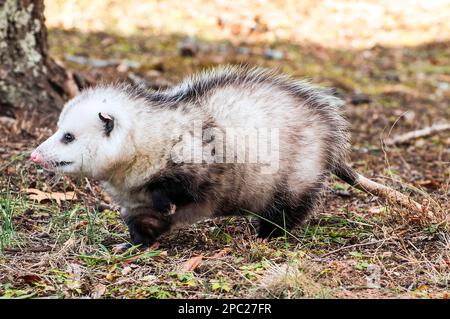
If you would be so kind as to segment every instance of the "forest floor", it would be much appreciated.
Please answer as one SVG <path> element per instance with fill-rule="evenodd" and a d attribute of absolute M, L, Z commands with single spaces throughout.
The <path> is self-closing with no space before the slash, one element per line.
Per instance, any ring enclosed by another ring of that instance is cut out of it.
<path fill-rule="evenodd" d="M 405 26 L 393 26 L 399 30 L 397 46 L 363 35 L 335 35 L 337 45 L 327 45 L 329 34 L 302 42 L 309 33 L 288 37 L 289 23 L 280 35 L 272 35 L 272 25 L 264 23 L 266 17 L 252 17 L 253 24 L 229 24 L 225 18 L 207 32 L 222 34 L 222 38 L 214 40 L 202 31 L 198 37 L 188 37 L 177 29 L 164 33 L 154 31 L 156 26 L 145 26 L 128 34 L 120 31 L 71 29 L 49 20 L 49 39 L 52 56 L 93 83 L 115 81 L 139 82 L 152 88 L 166 87 L 195 71 L 214 65 L 244 63 L 274 68 L 298 78 L 308 78 L 317 83 L 334 88 L 347 103 L 345 111 L 352 128 L 351 164 L 362 174 L 409 194 L 419 202 L 428 203 L 431 213 L 417 214 L 400 207 L 395 207 L 351 188 L 333 177 L 329 179 L 321 205 L 306 223 L 285 237 L 266 241 L 256 240 L 256 222 L 250 217 L 234 217 L 204 221 L 162 237 L 157 245 L 146 251 L 131 249 L 125 252 L 114 252 L 114 245 L 127 242 L 128 234 L 116 208 L 111 209 L 109 196 L 94 181 L 85 179 L 56 178 L 28 161 L 30 151 L 52 133 L 58 111 L 45 117 L 28 114 L 0 128 L 0 298 L 60 297 L 73 298 L 248 298 L 256 297 L 306 298 L 450 298 L 450 135 L 446 132 L 412 140 L 404 145 L 383 147 L 382 140 L 450 119 L 450 41 L 421 41 L 438 37 L 432 29 L 422 25 L 420 40 L 413 44 L 409 36 L 405 44 L 400 41 L 410 30 Z M 186 31 L 198 25 L 186 23 Z M 56 5 L 48 11 L 60 9 Z"/>

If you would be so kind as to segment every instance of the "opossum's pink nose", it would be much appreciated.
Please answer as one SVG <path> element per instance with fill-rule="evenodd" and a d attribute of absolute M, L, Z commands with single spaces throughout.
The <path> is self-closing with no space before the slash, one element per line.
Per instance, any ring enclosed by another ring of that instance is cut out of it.
<path fill-rule="evenodd" d="M 30 160 L 38 164 L 42 164 L 43 163 L 43 159 L 41 155 L 38 152 L 34 151 L 33 151 L 30 156 Z"/>

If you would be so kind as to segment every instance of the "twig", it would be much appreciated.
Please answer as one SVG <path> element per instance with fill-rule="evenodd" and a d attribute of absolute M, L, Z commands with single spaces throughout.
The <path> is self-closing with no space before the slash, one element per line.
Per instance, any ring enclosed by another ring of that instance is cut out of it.
<path fill-rule="evenodd" d="M 450 130 L 450 123 L 439 123 L 437 124 L 433 124 L 433 125 L 422 129 L 409 132 L 392 138 L 385 141 L 385 145 L 390 146 L 407 143 L 408 142 L 413 139 L 415 139 L 428 136 L 436 133 L 448 130 Z"/>
<path fill-rule="evenodd" d="M 320 260 L 324 260 L 322 259 L 337 252 L 344 250 L 356 247 L 371 245 L 377 244 L 383 242 L 383 243 L 391 239 L 382 239 L 372 242 L 355 244 L 347 246 L 344 246 L 332 251 L 320 256 L 319 255 Z"/>
<path fill-rule="evenodd" d="M 141 64 L 137 62 L 129 60 L 124 60 L 110 59 L 108 60 L 91 58 L 80 56 L 66 54 L 65 59 L 70 62 L 76 63 L 82 65 L 86 65 L 99 68 L 103 68 L 113 66 L 117 66 L 122 65 L 127 68 L 131 68 L 135 69 L 140 67 Z"/>

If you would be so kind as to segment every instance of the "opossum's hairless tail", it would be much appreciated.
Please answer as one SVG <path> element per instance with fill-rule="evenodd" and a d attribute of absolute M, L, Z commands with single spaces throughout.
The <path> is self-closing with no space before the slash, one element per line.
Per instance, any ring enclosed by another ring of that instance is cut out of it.
<path fill-rule="evenodd" d="M 334 174 L 345 182 L 354 187 L 369 194 L 384 198 L 389 202 L 392 202 L 404 207 L 411 209 L 417 212 L 424 212 L 424 207 L 409 197 L 391 188 L 371 180 L 358 173 L 352 168 L 346 164 L 343 164 L 333 172 Z"/>

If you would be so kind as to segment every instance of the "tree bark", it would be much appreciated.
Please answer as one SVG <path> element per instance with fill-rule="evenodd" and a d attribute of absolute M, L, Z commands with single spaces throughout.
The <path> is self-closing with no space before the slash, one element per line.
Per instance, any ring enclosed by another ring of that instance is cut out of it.
<path fill-rule="evenodd" d="M 0 0 L 0 116 L 15 117 L 18 111 L 33 110 L 42 113 L 61 108 L 70 94 L 68 87 L 71 77 L 64 68 L 57 64 L 48 54 L 47 33 L 45 25 L 43 0 Z"/>

